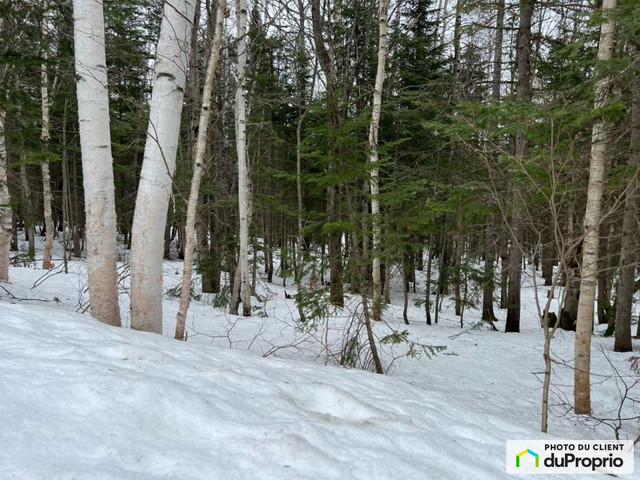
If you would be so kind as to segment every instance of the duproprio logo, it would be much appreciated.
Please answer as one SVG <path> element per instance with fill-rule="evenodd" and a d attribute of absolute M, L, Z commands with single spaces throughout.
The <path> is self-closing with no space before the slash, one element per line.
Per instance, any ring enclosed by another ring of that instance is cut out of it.
<path fill-rule="evenodd" d="M 535 459 L 535 467 L 539 467 L 539 454 L 529 449 L 526 449 L 516 455 L 516 468 L 520 468 L 520 461 L 521 457 L 527 454 L 532 455 Z"/>
<path fill-rule="evenodd" d="M 533 440 L 507 440 L 506 445 L 505 467 L 508 474 L 520 475 L 525 474 L 597 474 L 626 475 L 634 473 L 634 444 L 632 440 L 563 440 L 559 439 Z"/>

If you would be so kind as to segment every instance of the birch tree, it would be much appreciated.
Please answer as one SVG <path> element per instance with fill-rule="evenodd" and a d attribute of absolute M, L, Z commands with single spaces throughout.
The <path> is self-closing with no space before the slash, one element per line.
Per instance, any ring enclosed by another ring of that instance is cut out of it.
<path fill-rule="evenodd" d="M 9 281 L 9 275 L 8 270 L 9 264 L 10 246 L 12 234 L 12 211 L 10 205 L 10 196 L 8 186 L 7 163 L 7 155 L 5 139 L 5 122 L 6 114 L 4 108 L 0 107 L 0 281 Z"/>
<path fill-rule="evenodd" d="M 216 70 L 220 55 L 224 25 L 224 14 L 226 7 L 226 0 L 217 0 L 214 37 L 211 46 L 202 95 L 202 103 L 198 127 L 198 133 L 193 163 L 193 173 L 187 211 L 185 249 L 180 301 L 175 334 L 175 339 L 180 340 L 184 339 L 185 322 L 190 300 L 190 290 L 193 265 L 196 212 L 203 169 L 203 164 L 209 125 L 212 93 Z"/>
<path fill-rule="evenodd" d="M 234 289 L 237 290 L 239 284 L 239 297 L 243 307 L 243 316 L 251 316 L 251 307 L 250 303 L 251 291 L 248 266 L 248 249 L 250 216 L 251 218 L 249 177 L 246 153 L 246 95 L 247 29 L 248 6 L 246 0 L 236 0 L 237 28 L 237 64 L 238 84 L 235 95 L 235 114 L 236 144 L 238 168 L 239 233 L 239 256 Z M 231 304 L 231 314 L 237 314 L 238 308 L 238 292 L 236 291 Z"/>
<path fill-rule="evenodd" d="M 43 61 L 41 65 L 41 119 L 42 123 L 41 128 L 41 139 L 46 146 L 50 140 L 50 104 L 48 82 L 48 59 L 49 55 L 48 48 L 48 1 L 43 0 L 43 14 L 41 22 L 41 53 Z M 54 265 L 51 259 L 54 239 L 54 232 L 55 228 L 52 216 L 52 203 L 51 180 L 49 160 L 46 160 L 42 165 L 43 202 L 45 226 L 45 238 L 42 267 L 44 269 L 52 269 Z"/>
<path fill-rule="evenodd" d="M 159 40 L 157 46 L 148 129 L 132 228 L 131 261 L 131 325 L 132 329 L 162 333 L 162 266 L 164 233 L 176 159 L 188 60 L 188 46 L 195 13 L 195 0 L 169 0 L 165 2 Z"/>
<path fill-rule="evenodd" d="M 592 326 L 594 317 L 594 306 L 597 282 L 599 239 L 599 230 L 601 219 L 601 208 L 607 150 L 610 142 L 610 123 L 605 117 L 598 117 L 593 123 L 591 141 L 591 153 L 587 199 L 583 225 L 584 231 L 582 266 L 575 341 L 574 406 L 576 414 L 591 414 L 590 387 L 590 362 Z M 611 18 L 611 13 L 617 4 L 617 0 L 603 0 L 602 13 L 605 20 L 601 28 L 597 59 L 601 63 L 611 60 L 615 41 L 615 20 Z M 597 81 L 595 88 L 594 108 L 596 112 L 606 106 L 611 96 L 611 78 L 606 76 Z"/>
<path fill-rule="evenodd" d="M 109 123 L 109 105 L 105 51 L 103 4 L 94 0 L 74 0 L 74 36 L 76 81 L 86 218 L 87 263 L 91 314 L 101 322 L 117 326 L 121 326 L 117 286 L 117 232 L 115 206 L 113 164 Z"/>
<path fill-rule="evenodd" d="M 379 34 L 378 43 L 378 63 L 373 98 L 373 109 L 369 134 L 370 161 L 371 167 L 370 179 L 371 201 L 371 209 L 373 221 L 372 243 L 373 253 L 372 277 L 373 281 L 373 320 L 381 320 L 382 294 L 380 253 L 381 223 L 380 214 L 378 165 L 379 161 L 378 142 L 378 134 L 380 118 L 383 86 L 387 53 L 387 32 L 388 10 L 388 0 L 379 0 L 378 12 Z"/>

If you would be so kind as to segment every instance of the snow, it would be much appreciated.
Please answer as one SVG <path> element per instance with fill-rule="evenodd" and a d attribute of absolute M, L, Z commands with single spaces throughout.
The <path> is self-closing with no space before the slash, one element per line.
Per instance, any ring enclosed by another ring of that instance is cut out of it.
<path fill-rule="evenodd" d="M 612 429 L 566 411 L 571 399 L 573 332 L 559 332 L 553 342 L 554 368 L 549 435 L 540 433 L 542 350 L 543 336 L 533 305 L 533 288 L 526 288 L 521 334 L 492 333 L 485 324 L 476 325 L 479 313 L 469 308 L 463 329 L 446 304 L 438 325 L 424 326 L 424 312 L 411 304 L 409 326 L 403 325 L 399 298 L 385 313 L 386 324 L 375 325 L 380 337 L 395 329 L 408 330 L 411 341 L 448 347 L 430 359 L 404 357 L 406 345 L 382 346 L 387 376 L 336 366 L 336 352 L 358 304 L 352 296 L 348 308 L 321 322 L 317 331 L 297 328 L 295 302 L 285 298 L 283 286 L 259 284 L 266 301 L 252 318 L 232 317 L 210 304 L 210 296 L 192 301 L 188 322 L 190 337 L 186 343 L 171 339 L 178 299 L 164 296 L 165 336 L 102 325 L 83 311 L 87 302 L 85 264 L 79 259 L 70 263 L 70 274 L 62 273 L 59 259 L 56 271 L 48 274 L 30 265 L 10 268 L 11 284 L 0 284 L 0 479 L 408 479 L 493 479 L 514 477 L 505 473 L 505 441 L 512 439 L 613 439 Z M 633 354 L 612 353 L 612 340 L 596 334 L 593 339 L 593 400 L 595 416 L 610 417 L 619 403 L 618 389 L 605 353 L 628 382 L 633 378 L 628 360 Z M 165 262 L 165 291 L 178 284 L 181 272 L 180 262 Z M 124 319 L 128 316 L 126 269 L 123 265 L 121 306 Z M 624 424 L 622 438 L 636 438 L 640 425 L 636 420 Z M 625 415 L 640 415 L 638 406 L 626 405 Z M 636 473 L 640 459 L 636 448 Z"/>

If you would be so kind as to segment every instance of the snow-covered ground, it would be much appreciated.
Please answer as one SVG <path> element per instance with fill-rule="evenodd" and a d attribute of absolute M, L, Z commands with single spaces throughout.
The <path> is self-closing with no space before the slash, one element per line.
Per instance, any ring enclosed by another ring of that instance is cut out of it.
<path fill-rule="evenodd" d="M 408 327 L 401 321 L 401 293 L 396 292 L 393 305 L 385 311 L 385 322 L 374 326 L 380 339 L 397 330 L 406 341 L 381 346 L 387 376 L 336 366 L 358 311 L 358 297 L 350 297 L 347 308 L 317 322 L 317 328 L 299 328 L 295 302 L 284 295 L 293 289 L 259 281 L 258 291 L 264 298 L 251 318 L 234 317 L 211 305 L 217 300 L 211 295 L 192 301 L 188 318 L 188 342 L 172 340 L 178 299 L 168 294 L 164 300 L 165 336 L 106 326 L 79 312 L 87 307 L 86 275 L 83 261 L 71 261 L 67 275 L 58 259 L 56 270 L 48 273 L 32 266 L 11 267 L 11 284 L 0 284 L 0 479 L 374 479 L 491 479 L 515 477 L 505 473 L 505 441 L 513 439 L 614 439 L 610 426 L 571 414 L 573 333 L 559 331 L 552 343 L 554 366 L 549 434 L 540 433 L 543 334 L 535 310 L 530 277 L 526 279 L 521 334 L 494 332 L 478 321 L 479 311 L 467 309 L 463 329 L 446 300 L 438 325 L 425 326 L 424 311 L 412 302 L 425 294 L 417 293 L 410 303 Z M 629 370 L 631 354 L 612 353 L 612 340 L 596 334 L 593 339 L 593 417 L 617 419 L 621 380 L 632 383 L 637 376 Z M 179 283 L 181 262 L 165 262 L 165 286 L 168 291 Z M 128 322 L 127 270 L 123 265 L 121 305 L 124 323 Z M 620 438 L 635 438 L 640 431 L 639 421 L 625 421 Z M 640 416 L 640 406 L 625 403 L 623 416 Z M 447 347 L 429 359 L 421 346 Z M 636 449 L 636 473 L 640 467 L 640 450 Z M 422 356 L 406 356 L 410 346 Z M 640 385 L 633 394 L 640 398 Z"/>

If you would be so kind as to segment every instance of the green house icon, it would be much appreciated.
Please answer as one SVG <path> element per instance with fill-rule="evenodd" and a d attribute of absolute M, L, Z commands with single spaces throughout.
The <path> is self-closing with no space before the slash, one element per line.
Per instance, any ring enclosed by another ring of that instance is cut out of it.
<path fill-rule="evenodd" d="M 535 452 L 529 449 L 526 449 L 516 455 L 516 467 L 520 467 L 520 459 L 523 455 L 528 454 L 532 455 L 535 459 L 535 467 L 539 467 L 539 455 Z"/>

